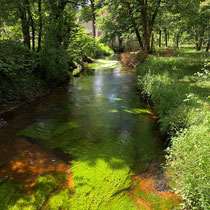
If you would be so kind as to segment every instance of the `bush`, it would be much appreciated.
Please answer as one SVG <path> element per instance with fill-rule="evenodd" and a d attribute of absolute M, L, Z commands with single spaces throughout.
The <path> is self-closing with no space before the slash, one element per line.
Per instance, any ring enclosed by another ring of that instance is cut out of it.
<path fill-rule="evenodd" d="M 135 68 L 139 65 L 144 62 L 148 55 L 146 52 L 141 52 L 139 51 L 135 52 L 131 52 L 127 51 L 127 52 L 121 54 L 120 59 L 122 66 L 124 66 L 130 68 Z"/>
<path fill-rule="evenodd" d="M 86 31 L 80 31 L 75 35 L 77 36 L 73 38 L 70 43 L 68 49 L 69 56 L 71 57 L 71 60 L 78 64 L 80 64 L 82 63 L 84 58 L 97 58 L 110 55 L 113 54 L 113 51 L 107 46 L 100 42 L 95 40 L 94 37 L 91 36 L 86 33 Z"/>
<path fill-rule="evenodd" d="M 113 55 L 113 50 L 106 45 L 97 41 L 96 44 L 95 58 L 98 58 L 111 55 L 112 53 Z"/>
<path fill-rule="evenodd" d="M 49 40 L 47 41 L 46 41 L 40 53 L 41 65 L 41 75 L 43 79 L 49 83 L 55 82 L 58 83 L 63 81 L 70 77 L 70 67 L 69 65 L 70 59 L 67 52 L 60 45 L 55 42 Z"/>
<path fill-rule="evenodd" d="M 31 52 L 20 43 L 13 41 L 7 40 L 5 41 L 0 41 L 0 102 L 4 102 L 12 100 L 23 100 L 26 98 L 31 97 L 31 94 L 35 92 L 34 90 L 40 89 L 43 85 L 41 80 L 35 76 L 35 73 L 39 67 L 40 64 L 39 57 L 35 54 Z"/>
<path fill-rule="evenodd" d="M 171 147 L 167 149 L 167 159 L 166 170 L 171 182 L 171 186 L 176 192 L 181 194 L 187 206 L 191 209 L 209 209 L 209 195 L 208 182 L 210 178 L 209 163 L 209 145 L 209 121 L 210 117 L 209 108 L 209 103 L 208 80 L 200 82 L 200 78 L 196 74 L 203 66 L 203 62 L 208 55 L 200 53 L 191 54 L 187 53 L 179 57 L 162 57 L 150 56 L 147 61 L 139 66 L 137 71 L 139 75 L 138 84 L 143 89 L 143 93 L 150 96 L 160 117 L 160 123 L 162 132 L 166 132 L 171 135 Z"/>
<path fill-rule="evenodd" d="M 205 117 L 204 122 L 199 125 L 194 125 L 180 133 L 176 134 L 178 135 L 172 139 L 172 147 L 168 149 L 167 164 L 167 173 L 171 181 L 171 184 L 176 193 L 180 193 L 187 204 L 193 209 L 209 209 L 210 200 L 209 199 L 209 188 L 208 183 L 210 179 L 209 160 L 210 162 L 209 150 L 210 146 L 209 135 L 209 131 L 208 118 L 210 118 L 210 115 Z"/>

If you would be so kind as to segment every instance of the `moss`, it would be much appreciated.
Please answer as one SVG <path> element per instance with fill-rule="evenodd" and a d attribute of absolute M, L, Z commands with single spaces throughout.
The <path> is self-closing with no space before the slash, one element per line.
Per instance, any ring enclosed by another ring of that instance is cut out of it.
<path fill-rule="evenodd" d="M 18 190 L 18 186 L 14 185 L 12 182 L 5 182 L 7 183 L 0 184 L 0 209 L 7 209 L 7 206 L 10 204 L 11 200 L 17 196 L 16 191 L 17 188 Z"/>
<path fill-rule="evenodd" d="M 55 193 L 55 194 L 51 196 L 45 207 L 45 209 L 53 210 L 58 209 L 71 209 L 71 205 L 70 200 L 71 192 L 67 189 L 66 189 Z"/>
<path fill-rule="evenodd" d="M 46 141 L 50 139 L 55 136 L 57 136 L 67 131 L 78 127 L 78 125 L 76 122 L 72 121 L 63 122 L 58 120 L 46 120 L 44 121 L 38 122 L 34 124 L 19 132 L 17 135 L 21 136 L 19 135 L 30 137 L 34 139 L 38 139 L 42 141 Z"/>
<path fill-rule="evenodd" d="M 39 177 L 37 183 L 35 187 L 35 194 L 37 205 L 37 206 L 41 207 L 46 200 L 50 193 L 51 193 L 61 185 L 66 179 L 66 175 L 64 174 L 56 174 L 58 175 L 47 174 L 47 175 Z"/>
<path fill-rule="evenodd" d="M 66 175 L 62 174 L 47 174 L 39 177 L 37 182 L 31 195 L 26 195 L 22 188 L 21 184 L 15 184 L 11 181 L 4 183 L 0 185 L 0 209 L 5 210 L 7 209 L 16 210 L 22 209 L 27 210 L 36 210 L 40 208 L 50 197 L 53 191 L 57 189 L 66 179 Z"/>
<path fill-rule="evenodd" d="M 151 204 L 152 209 L 156 210 L 163 209 L 172 209 L 177 206 L 179 205 L 179 200 L 177 200 L 175 201 L 169 198 L 156 194 L 152 192 L 151 191 L 147 194 L 141 190 L 135 190 L 134 193 L 136 196 L 142 199 L 147 202 Z"/>

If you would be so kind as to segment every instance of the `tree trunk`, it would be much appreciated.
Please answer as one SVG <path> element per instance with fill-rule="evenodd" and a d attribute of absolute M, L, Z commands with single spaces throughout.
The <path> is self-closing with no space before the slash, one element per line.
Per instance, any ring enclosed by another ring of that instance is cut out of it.
<path fill-rule="evenodd" d="M 141 17 L 143 30 L 144 46 L 144 50 L 148 51 L 152 50 L 150 48 L 150 41 L 153 30 L 153 28 L 158 11 L 160 6 L 161 0 L 158 0 L 157 4 L 151 17 L 151 19 L 148 19 L 148 0 L 138 0 L 140 7 Z"/>
<path fill-rule="evenodd" d="M 38 5 L 39 10 L 38 8 L 39 12 L 39 31 L 38 42 L 38 46 L 37 51 L 38 53 L 41 49 L 42 34 L 42 25 L 43 27 L 42 22 L 42 0 L 39 0 Z"/>
<path fill-rule="evenodd" d="M 27 9 L 29 20 L 31 26 L 32 34 L 32 50 L 35 51 L 35 29 L 34 22 L 30 8 L 30 5 L 28 0 L 26 0 Z"/>
<path fill-rule="evenodd" d="M 53 0 L 48 1 L 50 2 L 51 8 L 53 12 L 51 14 L 55 22 L 59 23 L 58 24 L 54 33 L 56 34 L 55 38 L 59 45 L 61 45 L 63 41 L 63 36 L 62 31 L 63 33 L 63 27 L 64 25 L 62 17 L 63 17 L 63 12 L 65 8 L 65 7 L 68 2 L 67 0 L 61 0 L 57 1 Z"/>
<path fill-rule="evenodd" d="M 162 31 L 160 29 L 159 31 L 159 47 L 161 47 L 162 35 Z"/>
<path fill-rule="evenodd" d="M 197 51 L 201 51 L 201 50 L 203 43 L 203 37 L 202 39 L 203 35 L 201 32 L 198 36 L 198 32 L 196 28 L 194 31 L 196 45 L 196 49 Z M 200 40 L 199 38 L 200 36 Z"/>
<path fill-rule="evenodd" d="M 138 29 L 137 25 L 133 16 L 132 10 L 130 6 L 130 3 L 128 2 L 126 2 L 129 12 L 130 18 L 131 16 L 131 21 L 136 34 L 137 39 L 139 43 L 141 49 L 143 49 L 143 43 Z"/>
<path fill-rule="evenodd" d="M 152 33 L 151 48 L 152 51 L 154 48 L 154 33 Z"/>
<path fill-rule="evenodd" d="M 179 48 L 179 43 L 180 33 L 178 33 L 176 37 L 176 47 Z"/>
<path fill-rule="evenodd" d="M 123 43 L 123 39 L 121 38 L 121 34 L 118 34 L 119 47 L 120 49 L 122 47 Z"/>
<path fill-rule="evenodd" d="M 168 29 L 164 28 L 165 38 L 165 45 L 167 48 L 168 44 L 167 31 L 167 30 Z"/>
<path fill-rule="evenodd" d="M 92 32 L 94 37 L 96 37 L 96 27 L 95 24 L 96 26 L 96 22 L 95 7 L 95 1 L 94 0 L 90 0 L 91 4 L 92 16 Z"/>
<path fill-rule="evenodd" d="M 23 6 L 19 4 L 18 5 L 19 16 L 21 20 L 22 34 L 23 32 L 24 45 L 26 45 L 29 49 L 31 48 L 30 41 L 30 36 L 29 23 L 27 19 L 26 8 Z"/>
<path fill-rule="evenodd" d="M 210 40 L 208 40 L 206 50 L 206 52 L 208 52 L 210 47 Z"/>
<path fill-rule="evenodd" d="M 145 1 L 140 1 L 141 9 L 142 22 L 143 30 L 144 46 L 144 50 L 149 51 L 150 49 L 150 41 L 152 29 L 151 31 L 149 26 L 148 28 L 147 12 L 148 7 L 147 0 Z"/>

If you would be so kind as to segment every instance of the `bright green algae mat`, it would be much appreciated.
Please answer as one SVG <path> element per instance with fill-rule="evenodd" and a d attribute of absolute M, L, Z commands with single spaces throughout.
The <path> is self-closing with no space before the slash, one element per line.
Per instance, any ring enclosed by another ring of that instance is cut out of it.
<path fill-rule="evenodd" d="M 70 192 L 63 190 L 53 194 L 48 198 L 45 205 L 47 209 L 121 209 L 137 209 L 133 199 L 125 192 L 131 185 L 131 176 L 141 171 L 149 164 L 151 160 L 157 157 L 160 146 L 153 138 L 154 127 L 149 118 L 151 111 L 140 100 L 136 86 L 136 76 L 134 73 L 121 71 L 116 61 L 106 60 L 100 60 L 98 66 L 95 64 L 90 67 L 95 69 L 95 74 L 90 76 L 82 76 L 74 80 L 73 85 L 68 88 L 60 101 L 57 102 L 58 111 L 47 112 L 49 113 L 47 117 L 40 116 L 37 121 L 33 124 L 20 131 L 18 135 L 29 137 L 38 141 L 46 147 L 50 149 L 59 149 L 75 158 L 71 162 L 71 170 L 73 174 L 74 192 Z"/>

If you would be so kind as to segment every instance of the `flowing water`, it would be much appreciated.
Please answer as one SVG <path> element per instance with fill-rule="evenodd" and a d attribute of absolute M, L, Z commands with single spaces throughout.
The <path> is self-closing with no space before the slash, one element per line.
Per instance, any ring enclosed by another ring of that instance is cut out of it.
<path fill-rule="evenodd" d="M 86 72 L 78 78 L 74 78 L 69 85 L 56 89 L 48 96 L 30 105 L 21 108 L 12 114 L 4 116 L 5 125 L 0 131 L 0 209 L 119 209 L 171 209 L 177 205 L 179 199 L 172 193 L 168 191 L 165 178 L 158 164 L 162 161 L 164 144 L 159 137 L 159 133 L 155 125 L 155 116 L 153 110 L 140 97 L 139 91 L 136 86 L 136 72 L 125 71 L 120 68 L 117 60 L 98 60 L 95 64 L 91 64 Z"/>

